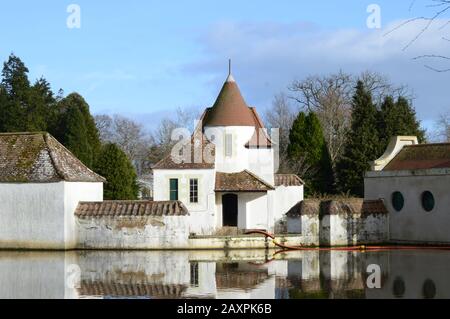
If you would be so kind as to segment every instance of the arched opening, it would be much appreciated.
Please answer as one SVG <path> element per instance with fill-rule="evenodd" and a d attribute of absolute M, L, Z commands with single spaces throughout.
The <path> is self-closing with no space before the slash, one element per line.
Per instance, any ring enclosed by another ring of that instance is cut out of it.
<path fill-rule="evenodd" d="M 237 227 L 238 225 L 238 196 L 235 194 L 226 194 L 222 196 L 222 203 L 223 213 L 222 211 L 223 219 L 223 227 Z"/>

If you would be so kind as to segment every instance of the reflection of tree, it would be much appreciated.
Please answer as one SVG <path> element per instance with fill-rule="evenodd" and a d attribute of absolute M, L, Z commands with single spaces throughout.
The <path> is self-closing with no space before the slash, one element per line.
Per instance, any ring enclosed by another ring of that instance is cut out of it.
<path fill-rule="evenodd" d="M 450 12 L 450 0 L 427 0 L 426 3 L 425 8 L 432 8 L 432 13 L 428 16 L 424 16 L 414 17 L 402 22 L 384 35 L 390 34 L 407 25 L 417 22 L 425 22 L 425 24 L 415 36 L 404 46 L 403 50 L 406 50 L 435 25 L 441 22 L 443 23 L 438 28 L 438 30 L 443 32 L 444 29 L 450 25 L 450 19 L 445 15 Z M 424 54 L 414 58 L 414 60 L 434 60 L 449 61 L 450 57 L 443 54 Z M 426 64 L 425 67 L 437 72 L 446 72 L 450 71 L 450 68 L 439 68 Z M 444 41 L 450 42 L 450 37 L 444 34 L 441 38 Z M 412 0 L 410 7 L 410 10 L 417 5 L 416 0 Z"/>

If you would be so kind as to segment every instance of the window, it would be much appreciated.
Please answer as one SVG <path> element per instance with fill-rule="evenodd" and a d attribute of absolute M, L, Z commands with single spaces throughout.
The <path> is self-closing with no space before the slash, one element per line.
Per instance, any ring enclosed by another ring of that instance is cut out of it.
<path fill-rule="evenodd" d="M 178 179 L 170 179 L 170 199 L 171 201 L 175 201 L 178 200 Z"/>
<path fill-rule="evenodd" d="M 435 201 L 434 197 L 432 193 L 428 191 L 427 191 L 422 194 L 422 205 L 426 212 L 430 212 L 434 209 L 435 205 Z"/>
<path fill-rule="evenodd" d="M 422 294 L 424 299 L 434 299 L 436 295 L 436 288 L 435 284 L 432 280 L 428 279 L 423 283 Z"/>
<path fill-rule="evenodd" d="M 402 298 L 404 295 L 406 291 L 406 288 L 404 280 L 400 277 L 398 277 L 394 280 L 393 287 L 393 295 L 397 298 Z"/>
<path fill-rule="evenodd" d="M 190 203 L 198 203 L 198 179 L 190 179 Z"/>
<path fill-rule="evenodd" d="M 196 287 L 200 286 L 199 285 L 199 265 L 197 262 L 193 262 L 191 263 L 190 264 L 190 282 L 191 286 Z"/>
<path fill-rule="evenodd" d="M 397 212 L 399 212 L 403 209 L 404 205 L 404 198 L 402 194 L 403 193 L 398 192 L 394 192 L 392 196 L 392 205 Z"/>
<path fill-rule="evenodd" d="M 232 157 L 233 151 L 232 147 L 233 142 L 233 138 L 231 134 L 226 134 L 225 139 L 225 156 L 228 157 Z"/>

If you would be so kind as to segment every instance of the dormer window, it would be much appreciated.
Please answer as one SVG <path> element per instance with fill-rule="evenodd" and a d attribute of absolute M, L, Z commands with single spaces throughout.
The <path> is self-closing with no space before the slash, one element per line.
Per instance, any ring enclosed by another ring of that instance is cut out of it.
<path fill-rule="evenodd" d="M 225 137 L 225 156 L 228 157 L 232 157 L 233 153 L 233 138 L 232 134 L 226 134 Z"/>

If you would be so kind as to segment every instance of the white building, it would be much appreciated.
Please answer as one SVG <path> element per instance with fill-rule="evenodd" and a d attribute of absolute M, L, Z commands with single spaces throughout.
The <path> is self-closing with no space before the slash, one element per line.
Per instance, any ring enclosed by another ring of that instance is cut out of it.
<path fill-rule="evenodd" d="M 103 201 L 103 186 L 104 178 L 96 174 L 85 166 L 70 152 L 50 135 L 46 133 L 8 133 L 0 135 L 0 249 L 71 249 L 77 246 L 75 217 L 74 213 L 79 201 Z"/>
<path fill-rule="evenodd" d="M 449 230 L 450 220 L 450 144 L 427 144 L 419 145 L 416 137 L 394 137 L 391 142 L 385 154 L 379 159 L 372 163 L 372 171 L 366 173 L 365 180 L 365 198 L 368 200 L 383 199 L 389 212 L 389 232 L 390 242 L 398 243 L 402 242 L 428 244 L 450 243 L 450 234 Z"/>
<path fill-rule="evenodd" d="M 300 178 L 294 175 L 275 175 L 275 145 L 269 137 L 255 108 L 247 106 L 231 73 L 225 82 L 215 103 L 212 107 L 205 110 L 193 135 L 187 137 L 175 147 L 172 153 L 154 166 L 154 201 L 179 200 L 189 209 L 190 217 L 191 233 L 202 234 L 211 234 L 224 227 L 231 227 L 241 229 L 263 229 L 273 231 L 276 224 L 290 208 L 303 199 L 303 183 Z"/>

